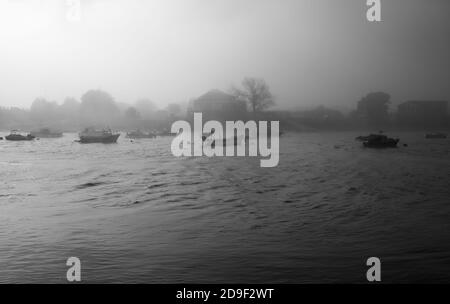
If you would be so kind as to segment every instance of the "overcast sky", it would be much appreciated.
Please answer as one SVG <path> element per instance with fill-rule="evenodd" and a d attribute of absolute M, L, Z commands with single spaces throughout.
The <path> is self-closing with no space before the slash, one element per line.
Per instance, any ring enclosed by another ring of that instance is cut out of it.
<path fill-rule="evenodd" d="M 410 99 L 450 99 L 450 0 L 382 0 L 382 23 L 367 23 L 365 0 L 153 0 L 81 0 L 81 20 L 77 22 L 67 20 L 67 2 L 60 0 L 0 0 L 0 106 L 28 107 L 37 96 L 60 102 L 67 96 L 79 98 L 87 89 L 102 89 L 111 93 L 117 101 L 131 103 L 142 97 L 147 97 L 162 106 L 167 103 L 186 101 L 214 88 L 226 90 L 233 84 L 239 84 L 244 76 L 263 77 L 269 83 L 280 107 L 288 108 L 319 104 L 341 107 L 353 106 L 360 97 L 368 92 L 382 90 L 390 93 L 395 103 Z"/>

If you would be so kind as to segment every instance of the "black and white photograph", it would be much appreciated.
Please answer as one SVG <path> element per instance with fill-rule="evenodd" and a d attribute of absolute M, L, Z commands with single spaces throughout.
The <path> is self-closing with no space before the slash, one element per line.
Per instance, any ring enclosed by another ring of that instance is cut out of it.
<path fill-rule="evenodd" d="M 0 0 L 0 284 L 61 284 L 68 285 L 117 284 L 176 285 L 166 298 L 197 303 L 221 299 L 272 299 L 280 285 L 353 284 L 450 284 L 450 0 Z M 185 284 L 198 284 L 198 289 L 187 288 Z M 252 283 L 258 288 L 243 288 Z"/>

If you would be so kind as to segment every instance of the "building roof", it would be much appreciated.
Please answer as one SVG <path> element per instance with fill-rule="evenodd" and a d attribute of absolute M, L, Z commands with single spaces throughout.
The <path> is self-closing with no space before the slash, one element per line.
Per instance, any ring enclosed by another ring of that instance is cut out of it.
<path fill-rule="evenodd" d="M 245 101 L 239 100 L 233 96 L 222 91 L 215 89 L 202 95 L 196 99 L 192 102 L 191 111 L 194 112 L 202 112 L 205 117 L 209 117 L 209 119 L 225 120 L 242 119 L 246 114 L 247 110 L 247 106 Z"/>
<path fill-rule="evenodd" d="M 195 100 L 198 101 L 231 101 L 235 99 L 233 96 L 222 91 L 217 89 L 213 89 L 202 95 Z"/>

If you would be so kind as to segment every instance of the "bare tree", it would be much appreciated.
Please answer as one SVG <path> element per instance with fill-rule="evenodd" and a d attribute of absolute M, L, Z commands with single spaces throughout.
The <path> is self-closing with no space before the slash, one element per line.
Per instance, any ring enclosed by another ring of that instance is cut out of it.
<path fill-rule="evenodd" d="M 266 83 L 264 79 L 256 78 L 245 78 L 242 82 L 242 89 L 233 87 L 232 89 L 232 93 L 237 99 L 244 100 L 248 103 L 253 112 L 259 112 L 264 110 L 275 104 L 273 95 L 270 91 L 269 87 Z"/>

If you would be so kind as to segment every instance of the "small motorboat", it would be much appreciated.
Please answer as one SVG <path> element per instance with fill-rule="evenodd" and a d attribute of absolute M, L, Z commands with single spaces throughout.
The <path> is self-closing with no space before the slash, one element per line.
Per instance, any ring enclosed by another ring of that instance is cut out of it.
<path fill-rule="evenodd" d="M 425 138 L 430 139 L 445 139 L 447 138 L 447 134 L 443 133 L 429 133 L 425 135 Z"/>
<path fill-rule="evenodd" d="M 150 132 L 148 133 L 143 132 L 140 130 L 135 130 L 137 131 L 128 132 L 126 136 L 127 138 L 136 139 L 151 138 L 155 138 L 156 136 L 156 135 Z"/>
<path fill-rule="evenodd" d="M 18 130 L 12 130 L 10 135 L 5 136 L 6 141 L 7 140 L 14 141 L 29 141 L 35 139 L 35 136 L 33 136 L 30 134 L 25 135 L 21 134 Z"/>
<path fill-rule="evenodd" d="M 79 142 L 82 143 L 116 143 L 120 135 L 119 133 L 113 133 L 110 129 L 96 130 L 92 128 L 86 128 L 84 131 L 79 134 L 79 138 L 80 138 Z"/>
<path fill-rule="evenodd" d="M 381 134 L 371 134 L 367 136 L 359 136 L 355 138 L 355 140 L 363 142 L 371 140 L 375 140 L 381 137 L 387 137 Z"/>
<path fill-rule="evenodd" d="M 357 140 L 359 140 L 363 142 L 364 147 L 373 148 L 395 148 L 400 140 L 398 139 L 390 138 L 385 135 L 379 134 L 371 134 L 368 136 L 363 136 L 357 137 Z"/>
<path fill-rule="evenodd" d="M 61 132 L 54 132 L 47 128 L 43 128 L 38 131 L 31 132 L 30 134 L 33 136 L 41 138 L 58 138 L 63 136 L 63 133 Z"/>

